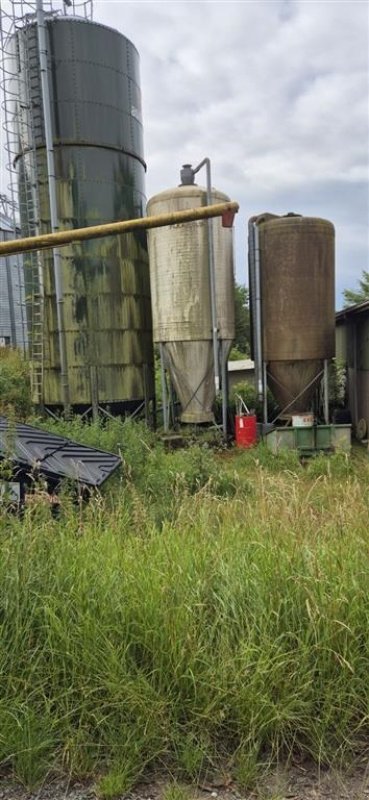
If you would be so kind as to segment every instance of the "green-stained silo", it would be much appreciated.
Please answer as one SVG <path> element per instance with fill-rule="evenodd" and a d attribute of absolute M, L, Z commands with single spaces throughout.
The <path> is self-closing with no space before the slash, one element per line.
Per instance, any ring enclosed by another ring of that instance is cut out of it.
<path fill-rule="evenodd" d="M 65 16 L 45 15 L 58 224 L 59 229 L 75 228 L 143 216 L 145 207 L 143 143 L 139 78 L 139 56 L 133 44 L 117 31 L 91 21 Z M 79 411 L 98 404 L 118 411 L 137 407 L 154 396 L 152 337 L 149 273 L 145 234 L 135 233 L 67 246 L 59 250 L 66 359 L 70 404 Z M 35 18 L 27 21 L 14 36 L 19 101 L 18 108 L 18 165 L 23 233 L 46 232 L 51 229 L 48 178 L 37 25 Z M 33 349 L 33 370 L 43 374 L 35 401 L 51 407 L 62 405 L 63 399 L 53 258 L 51 252 L 40 254 L 41 265 L 30 264 L 26 288 Z"/>

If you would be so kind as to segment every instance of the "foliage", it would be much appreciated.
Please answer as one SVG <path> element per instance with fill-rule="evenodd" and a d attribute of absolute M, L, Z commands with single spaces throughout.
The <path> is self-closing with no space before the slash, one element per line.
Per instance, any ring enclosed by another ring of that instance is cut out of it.
<path fill-rule="evenodd" d="M 149 513 L 156 525 L 162 525 L 168 520 L 173 519 L 184 495 L 194 495 L 209 484 L 214 494 L 225 497 L 233 495 L 236 489 L 237 477 L 232 473 L 225 473 L 218 470 L 214 456 L 204 436 L 204 445 L 198 444 L 184 449 L 166 452 L 162 441 L 142 422 L 117 418 L 87 423 L 77 416 L 69 421 L 48 419 L 37 423 L 54 432 L 71 438 L 79 442 L 121 454 L 123 461 L 123 471 L 126 501 L 129 506 L 138 502 L 138 495 L 143 506 L 148 505 Z M 121 484 L 115 476 L 112 480 L 115 493 L 123 491 Z M 110 482 L 105 491 L 109 493 L 112 487 Z"/>
<path fill-rule="evenodd" d="M 0 763 L 28 787 L 36 787 L 49 773 L 66 772 L 73 778 L 98 777 L 97 793 L 109 799 L 125 793 L 150 765 L 166 770 L 173 780 L 198 779 L 208 771 L 223 767 L 245 787 L 253 783 L 263 762 L 275 763 L 288 754 L 314 758 L 324 764 L 352 757 L 369 737 L 369 634 L 367 588 L 369 561 L 367 538 L 369 461 L 363 455 L 314 460 L 304 469 L 294 453 L 273 458 L 263 445 L 249 451 L 215 452 L 201 446 L 167 454 L 154 435 L 121 420 L 84 426 L 76 419 L 72 423 L 74 437 L 97 444 L 109 443 L 125 453 L 125 481 L 78 508 L 66 497 L 58 520 L 53 520 L 41 497 L 26 509 L 22 519 L 0 512 L 0 681 Z M 53 423 L 53 429 L 62 431 L 67 423 Z M 182 793 L 175 783 L 171 797 Z"/>
<path fill-rule="evenodd" d="M 234 385 L 230 393 L 230 406 L 235 414 L 237 410 L 238 397 L 241 397 L 248 409 L 256 411 L 260 415 L 262 412 L 262 407 L 258 398 L 257 391 L 255 385 L 246 381 L 241 381 Z"/>
<path fill-rule="evenodd" d="M 232 347 L 232 348 L 229 355 L 229 361 L 238 361 L 245 360 L 245 353 L 240 351 L 237 347 Z"/>
<path fill-rule="evenodd" d="M 343 407 L 346 399 L 346 387 L 347 381 L 346 366 L 345 362 L 335 358 L 329 363 L 329 399 L 331 407 Z"/>
<path fill-rule="evenodd" d="M 262 419 L 263 409 L 261 401 L 259 400 L 257 391 L 255 385 L 250 383 L 247 381 L 242 381 L 234 385 L 230 393 L 230 403 L 231 409 L 234 414 L 237 412 L 237 397 L 241 397 L 249 410 L 254 410 L 260 420 Z M 269 388 L 267 393 L 268 413 L 271 418 L 276 413 L 278 408 L 272 395 Z"/>
<path fill-rule="evenodd" d="M 351 305 L 362 302 L 369 299 L 369 272 L 364 270 L 363 270 L 361 279 L 359 281 L 359 288 L 357 291 L 346 289 L 343 291 L 344 303 L 345 307 L 351 306 Z"/>
<path fill-rule="evenodd" d="M 240 353 L 244 354 L 243 357 L 250 355 L 250 322 L 249 299 L 249 291 L 247 287 L 236 283 L 235 286 L 235 333 L 234 346 Z"/>
<path fill-rule="evenodd" d="M 32 405 L 31 400 L 30 377 L 29 364 L 23 355 L 19 350 L 11 348 L 0 348 L 0 413 L 9 413 L 13 412 L 19 419 L 25 419 L 31 412 Z"/>

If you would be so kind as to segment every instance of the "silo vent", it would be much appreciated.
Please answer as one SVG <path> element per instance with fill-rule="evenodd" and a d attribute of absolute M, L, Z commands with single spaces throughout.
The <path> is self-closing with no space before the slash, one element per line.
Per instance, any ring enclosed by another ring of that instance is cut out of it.
<path fill-rule="evenodd" d="M 195 174 L 191 164 L 184 164 L 180 172 L 181 184 L 179 185 L 194 185 L 194 180 Z"/>

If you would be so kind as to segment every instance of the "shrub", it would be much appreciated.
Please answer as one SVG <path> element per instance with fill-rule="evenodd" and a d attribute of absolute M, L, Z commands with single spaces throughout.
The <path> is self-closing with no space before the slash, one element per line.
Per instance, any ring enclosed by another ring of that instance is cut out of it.
<path fill-rule="evenodd" d="M 11 348 L 0 348 L 0 413 L 4 414 L 11 412 L 16 418 L 25 419 L 31 412 L 32 406 L 31 397 L 30 376 L 29 363 L 19 350 Z"/>

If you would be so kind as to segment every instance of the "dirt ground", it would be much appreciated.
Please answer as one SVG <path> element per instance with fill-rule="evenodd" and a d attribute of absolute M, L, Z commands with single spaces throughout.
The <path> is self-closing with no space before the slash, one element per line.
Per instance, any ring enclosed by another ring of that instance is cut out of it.
<path fill-rule="evenodd" d="M 369 762 L 358 767 L 352 773 L 344 775 L 332 769 L 321 769 L 308 765 L 300 765 L 278 770 L 259 782 L 256 788 L 248 792 L 241 791 L 232 785 L 226 787 L 217 782 L 199 787 L 186 786 L 187 800 L 369 800 Z M 11 782 L 0 779 L 0 800 L 97 800 L 93 784 L 52 782 L 32 793 Z M 140 784 L 135 790 L 125 794 L 115 800 L 161 800 L 168 784 L 160 780 L 153 782 Z"/>

